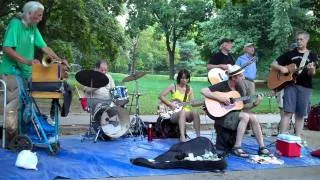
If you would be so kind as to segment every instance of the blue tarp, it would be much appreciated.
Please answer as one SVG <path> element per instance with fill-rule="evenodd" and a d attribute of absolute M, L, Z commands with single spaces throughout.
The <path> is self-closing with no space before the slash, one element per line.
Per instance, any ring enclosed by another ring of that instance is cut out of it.
<path fill-rule="evenodd" d="M 65 136 L 60 139 L 61 149 L 58 155 L 54 156 L 49 156 L 46 150 L 37 149 L 37 153 L 39 161 L 38 166 L 38 171 L 32 170 L 27 170 L 15 167 L 15 162 L 17 157 L 17 153 L 2 149 L 0 149 L 0 169 L 1 179 L 53 179 L 56 177 L 62 177 L 75 179 L 84 178 L 119 177 L 128 176 L 139 176 L 162 175 L 176 174 L 195 173 L 195 171 L 179 169 L 161 170 L 153 169 L 132 165 L 129 159 L 138 157 L 153 158 L 168 150 L 173 145 L 179 141 L 176 139 L 156 139 L 151 142 L 139 137 L 135 138 L 121 138 L 111 141 L 99 141 L 95 143 L 88 141 L 81 142 L 81 136 Z M 241 170 L 266 169 L 286 167 L 307 166 L 320 165 L 320 159 L 312 157 L 307 149 L 302 150 L 303 155 L 299 158 L 290 158 L 280 157 L 286 162 L 282 165 L 264 165 L 252 163 L 245 159 L 232 156 L 227 157 L 228 171 Z M 250 137 L 246 137 L 242 147 L 247 151 L 256 154 L 257 150 L 257 145 L 255 139 Z M 266 140 L 266 145 L 272 143 L 275 139 Z M 273 143 L 270 149 L 274 152 L 274 147 Z"/>

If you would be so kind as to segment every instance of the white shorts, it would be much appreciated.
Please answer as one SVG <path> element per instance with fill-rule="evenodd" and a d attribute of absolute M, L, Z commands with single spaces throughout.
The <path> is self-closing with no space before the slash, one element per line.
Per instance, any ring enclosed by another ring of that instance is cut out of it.
<path fill-rule="evenodd" d="M 276 100 L 279 105 L 279 108 L 283 108 L 283 99 L 284 91 L 282 88 L 282 90 L 276 93 Z"/>

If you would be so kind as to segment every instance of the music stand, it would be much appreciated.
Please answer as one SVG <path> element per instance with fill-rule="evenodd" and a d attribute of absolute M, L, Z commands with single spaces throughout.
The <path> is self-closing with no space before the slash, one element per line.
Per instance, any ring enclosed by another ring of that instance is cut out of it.
<path fill-rule="evenodd" d="M 77 74 L 75 76 L 76 80 L 81 84 L 88 87 L 93 88 L 100 88 L 106 86 L 109 82 L 109 80 L 106 75 L 98 71 L 90 70 L 84 70 L 77 72 Z M 87 134 L 89 138 L 92 135 L 94 135 L 94 133 L 91 133 L 94 131 L 92 125 L 92 113 L 93 115 L 92 101 L 93 97 L 92 90 L 90 92 L 90 101 L 88 105 L 89 106 L 90 120 L 89 126 L 88 130 L 86 134 Z M 100 133 L 100 129 L 95 135 L 96 135 L 94 141 L 95 142 L 96 142 L 97 138 Z M 84 136 L 81 141 L 85 140 L 85 136 Z"/>

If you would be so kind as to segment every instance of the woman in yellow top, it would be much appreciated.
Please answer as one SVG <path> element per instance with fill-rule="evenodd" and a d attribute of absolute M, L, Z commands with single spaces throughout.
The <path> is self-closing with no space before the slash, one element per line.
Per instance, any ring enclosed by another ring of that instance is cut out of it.
<path fill-rule="evenodd" d="M 177 84 L 172 84 L 170 85 L 160 93 L 159 99 L 165 104 L 173 110 L 179 108 L 179 103 L 176 102 L 187 102 L 187 103 L 193 100 L 194 96 L 192 88 L 187 84 L 190 82 L 190 74 L 188 70 L 184 69 L 183 69 L 179 71 L 177 78 Z M 200 118 L 198 113 L 196 112 L 191 111 L 191 107 L 192 106 L 188 105 L 183 107 L 181 111 L 174 113 L 171 117 L 171 122 L 178 123 L 179 127 L 180 135 L 180 139 L 181 143 L 186 141 L 185 134 L 185 123 L 188 122 L 192 122 L 193 120 L 193 125 L 195 129 L 197 137 L 201 136 L 200 135 Z M 171 100 L 169 101 L 166 97 L 170 92 L 171 94 Z"/>

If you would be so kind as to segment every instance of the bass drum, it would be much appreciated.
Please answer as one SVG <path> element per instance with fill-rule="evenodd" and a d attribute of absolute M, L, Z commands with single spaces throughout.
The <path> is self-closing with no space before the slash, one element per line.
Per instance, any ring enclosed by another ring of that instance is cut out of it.
<path fill-rule="evenodd" d="M 102 134 L 103 139 L 118 138 L 124 135 L 129 130 L 130 124 L 130 119 L 129 115 L 125 110 L 125 109 L 118 106 L 112 106 L 112 107 L 104 105 L 98 105 L 94 113 L 93 117 L 92 126 L 96 133 L 97 132 L 98 132 L 100 128 L 101 128 L 103 135 Z"/>

